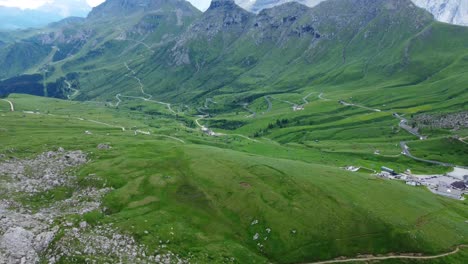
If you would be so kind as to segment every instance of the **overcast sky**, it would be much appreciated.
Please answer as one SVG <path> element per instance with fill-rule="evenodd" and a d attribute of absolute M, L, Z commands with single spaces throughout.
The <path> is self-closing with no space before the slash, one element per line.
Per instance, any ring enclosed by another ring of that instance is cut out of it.
<path fill-rule="evenodd" d="M 0 6 L 18 7 L 24 9 L 28 9 L 26 8 L 33 9 L 38 8 L 46 4 L 63 4 L 63 2 L 83 2 L 83 0 L 0 0 Z M 196 7 L 201 10 L 206 10 L 210 4 L 211 0 L 187 0 L 190 2 Z M 84 0 L 92 7 L 96 6 L 105 1 L 103 0 Z"/>

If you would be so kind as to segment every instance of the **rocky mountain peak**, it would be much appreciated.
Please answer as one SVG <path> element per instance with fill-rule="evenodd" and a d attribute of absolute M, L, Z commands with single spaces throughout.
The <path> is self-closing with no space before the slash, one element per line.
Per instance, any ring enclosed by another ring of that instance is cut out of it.
<path fill-rule="evenodd" d="M 464 0 L 412 0 L 416 5 L 425 9 L 432 13 L 437 20 L 448 23 L 468 26 L 468 1 Z"/>
<path fill-rule="evenodd" d="M 210 5 L 209 10 L 224 8 L 230 9 L 231 8 L 237 8 L 238 6 L 234 0 L 213 0 Z"/>

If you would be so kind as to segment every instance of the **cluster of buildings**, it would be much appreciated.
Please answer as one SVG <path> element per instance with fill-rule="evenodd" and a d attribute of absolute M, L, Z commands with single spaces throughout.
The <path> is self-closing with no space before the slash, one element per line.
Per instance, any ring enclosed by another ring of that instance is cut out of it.
<path fill-rule="evenodd" d="M 448 174 L 442 175 L 427 175 L 421 176 L 412 175 L 410 170 L 408 170 L 403 173 L 396 173 L 393 169 L 386 167 L 381 167 L 381 172 L 376 175 L 379 177 L 392 180 L 398 180 L 405 181 L 407 185 L 414 186 L 425 186 L 433 193 L 451 198 L 460 200 L 464 199 L 464 195 L 468 193 L 468 174 L 461 177 Z"/>

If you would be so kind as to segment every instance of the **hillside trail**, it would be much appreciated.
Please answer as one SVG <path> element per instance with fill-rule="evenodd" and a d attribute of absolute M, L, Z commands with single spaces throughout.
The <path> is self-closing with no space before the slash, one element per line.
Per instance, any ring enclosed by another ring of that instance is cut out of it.
<path fill-rule="evenodd" d="M 1 99 L 1 100 L 6 102 L 9 103 L 10 107 L 10 111 L 13 112 L 15 111 L 14 104 L 9 100 L 5 99 Z"/>
<path fill-rule="evenodd" d="M 425 260 L 436 259 L 456 254 L 460 251 L 461 248 L 467 248 L 468 246 L 468 245 L 458 245 L 453 251 L 441 254 L 430 256 L 423 256 L 403 255 L 385 256 L 379 257 L 375 256 L 358 258 L 353 258 L 333 260 L 315 262 L 305 263 L 303 264 L 328 264 L 336 263 L 359 262 L 365 262 L 378 260 L 401 259 L 408 259 Z"/>

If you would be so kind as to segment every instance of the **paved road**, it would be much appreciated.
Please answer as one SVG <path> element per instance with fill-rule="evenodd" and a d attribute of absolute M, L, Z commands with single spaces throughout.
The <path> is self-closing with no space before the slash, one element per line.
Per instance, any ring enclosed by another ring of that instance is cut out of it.
<path fill-rule="evenodd" d="M 402 154 L 406 156 L 415 160 L 427 163 L 438 165 L 446 167 L 456 167 L 468 169 L 468 167 L 455 165 L 456 164 L 447 163 L 438 161 L 428 160 L 416 157 L 411 154 L 410 149 L 407 145 L 405 141 L 400 142 L 400 144 L 402 150 Z"/>
<path fill-rule="evenodd" d="M 14 104 L 9 100 L 5 99 L 1 99 L 1 100 L 6 102 L 10 104 L 10 111 L 13 112 L 15 111 L 14 106 Z"/>
<path fill-rule="evenodd" d="M 427 139 L 427 137 L 420 134 L 417 128 L 412 128 L 412 127 L 408 125 L 408 120 L 402 116 L 397 113 L 393 113 L 393 116 L 399 119 L 400 120 L 399 127 L 416 136 L 421 140 L 423 140 Z"/>
<path fill-rule="evenodd" d="M 357 262 L 367 262 L 377 260 L 401 259 L 414 259 L 425 260 L 436 259 L 452 255 L 458 253 L 462 247 L 468 247 L 465 245 L 460 245 L 454 250 L 450 252 L 431 256 L 420 256 L 402 255 L 388 256 L 376 257 L 354 258 L 336 260 L 322 261 L 318 262 L 306 263 L 307 264 L 329 264 L 336 263 Z"/>

